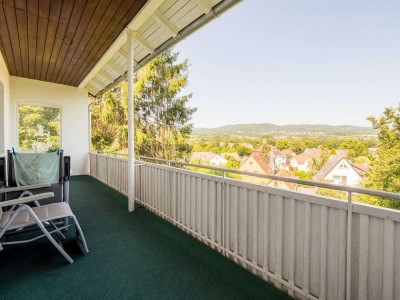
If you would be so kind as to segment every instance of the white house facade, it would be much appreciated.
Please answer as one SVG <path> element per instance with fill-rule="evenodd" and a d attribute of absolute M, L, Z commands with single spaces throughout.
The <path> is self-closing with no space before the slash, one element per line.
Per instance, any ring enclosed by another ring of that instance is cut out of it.
<path fill-rule="evenodd" d="M 355 171 L 353 167 L 349 162 L 344 159 L 339 163 L 326 175 L 325 179 L 333 182 L 336 184 L 346 185 L 351 186 L 357 186 L 362 179 L 361 175 Z"/>
<path fill-rule="evenodd" d="M 357 186 L 363 178 L 364 171 L 354 166 L 346 159 L 340 156 L 336 155 L 335 156 L 331 156 L 327 163 L 324 165 L 314 178 L 314 180 L 321 181 L 328 181 L 337 184 L 351 186 Z"/>
<path fill-rule="evenodd" d="M 215 155 L 209 162 L 211 165 L 216 166 L 222 166 L 226 164 L 227 162 L 228 161 L 224 158 L 218 155 Z"/>
<path fill-rule="evenodd" d="M 309 164 L 310 158 L 307 156 L 303 154 L 299 154 L 301 155 L 296 155 L 290 162 L 290 167 L 297 170 L 302 171 L 309 172 L 310 170 Z"/>

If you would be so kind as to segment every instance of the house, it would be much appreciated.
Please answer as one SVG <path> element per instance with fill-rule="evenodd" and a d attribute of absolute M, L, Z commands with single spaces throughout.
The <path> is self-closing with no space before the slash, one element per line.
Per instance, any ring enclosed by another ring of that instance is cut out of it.
<path fill-rule="evenodd" d="M 281 164 L 280 169 L 280 170 L 284 170 L 289 171 L 291 170 L 291 166 L 290 163 L 283 163 L 285 164 Z"/>
<path fill-rule="evenodd" d="M 240 165 L 241 167 L 248 158 L 248 156 L 243 156 L 240 161 Z"/>
<path fill-rule="evenodd" d="M 295 154 L 292 150 L 288 149 L 285 149 L 281 151 L 280 151 L 283 156 L 287 159 L 287 158 L 291 158 L 296 155 Z"/>
<path fill-rule="evenodd" d="M 286 163 L 286 157 L 282 155 L 280 151 L 275 149 L 270 151 L 270 166 L 273 170 L 280 169 L 282 165 Z"/>
<path fill-rule="evenodd" d="M 210 165 L 218 167 L 225 165 L 227 162 L 227 160 L 221 156 L 217 154 L 210 152 L 194 152 L 190 160 L 191 162 Z"/>
<path fill-rule="evenodd" d="M 366 167 L 359 164 L 354 164 L 350 162 L 345 158 L 338 155 L 335 155 L 330 157 L 328 161 L 319 171 L 313 178 L 314 181 L 327 181 L 342 185 L 353 186 L 357 186 L 362 179 L 366 171 Z"/>
<path fill-rule="evenodd" d="M 343 149 L 338 149 L 340 150 L 336 150 L 336 154 L 342 157 L 346 158 L 348 154 L 349 150 Z"/>
<path fill-rule="evenodd" d="M 310 156 L 304 154 L 300 154 L 293 157 L 290 162 L 290 167 L 301 171 L 309 172 L 310 170 L 310 165 L 309 167 L 310 161 Z"/>
<path fill-rule="evenodd" d="M 292 190 L 296 190 L 296 184 L 289 182 L 282 181 L 278 180 L 271 180 L 268 184 L 268 186 L 271 186 L 286 189 Z M 296 177 L 292 175 L 292 174 L 285 170 L 280 170 L 279 172 L 274 175 L 280 177 L 296 178 Z"/>
<path fill-rule="evenodd" d="M 234 159 L 237 160 L 241 160 L 241 159 L 240 155 L 236 152 L 224 152 L 226 153 L 221 153 L 220 156 L 224 158 L 225 158 L 229 157 Z"/>
<path fill-rule="evenodd" d="M 319 159 L 321 157 L 322 153 L 322 149 L 318 148 L 307 148 L 304 152 L 304 154 L 311 158 Z"/>
<path fill-rule="evenodd" d="M 253 173 L 258 174 L 271 175 L 275 174 L 269 165 L 261 156 L 257 151 L 254 151 L 241 165 L 239 169 L 241 171 Z M 244 175 L 242 180 L 258 183 L 265 184 L 269 182 L 269 180 L 252 176 L 248 176 Z"/>

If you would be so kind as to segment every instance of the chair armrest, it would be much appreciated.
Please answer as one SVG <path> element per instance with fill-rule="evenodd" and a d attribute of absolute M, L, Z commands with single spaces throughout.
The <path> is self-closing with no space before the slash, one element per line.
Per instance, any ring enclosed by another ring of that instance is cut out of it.
<path fill-rule="evenodd" d="M 43 193 L 30 196 L 16 199 L 12 200 L 4 201 L 0 202 L 0 208 L 8 206 L 23 204 L 35 201 L 52 197 L 54 197 L 54 193 L 50 192 L 45 192 L 47 193 Z"/>
<path fill-rule="evenodd" d="M 40 184 L 30 185 L 15 187 L 6 188 L 0 189 L 0 194 L 5 193 L 19 191 L 31 190 L 36 189 L 49 187 L 52 185 L 48 183 L 46 184 Z"/>

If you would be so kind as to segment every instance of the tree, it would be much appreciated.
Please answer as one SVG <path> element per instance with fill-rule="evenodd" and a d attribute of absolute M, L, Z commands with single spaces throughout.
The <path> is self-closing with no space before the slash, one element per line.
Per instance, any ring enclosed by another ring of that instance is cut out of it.
<path fill-rule="evenodd" d="M 311 182 L 312 178 L 312 177 L 310 173 L 305 171 L 299 170 L 295 170 L 294 173 L 295 176 L 302 180 L 310 180 Z"/>
<path fill-rule="evenodd" d="M 268 163 L 270 162 L 270 152 L 272 149 L 272 147 L 270 145 L 266 144 L 263 143 L 260 147 L 259 149 L 259 153 L 262 158 Z"/>
<path fill-rule="evenodd" d="M 19 105 L 18 110 L 19 126 L 18 130 L 19 136 L 19 150 L 24 151 L 32 151 L 35 143 L 46 144 L 46 149 L 53 151 L 60 147 L 60 108 L 30 105 Z"/>
<path fill-rule="evenodd" d="M 289 143 L 288 140 L 278 140 L 277 142 L 276 140 L 275 146 L 276 146 L 279 151 L 280 149 L 280 151 L 288 148 L 289 147 Z"/>
<path fill-rule="evenodd" d="M 333 151 L 325 150 L 323 150 L 320 157 L 318 158 L 316 158 L 314 157 L 310 159 L 310 166 L 309 164 L 310 170 L 310 176 L 317 174 L 317 173 L 327 162 L 332 154 Z"/>
<path fill-rule="evenodd" d="M 295 140 L 290 141 L 289 145 L 289 149 L 298 154 L 302 153 L 306 149 L 306 145 L 303 141 L 298 139 L 293 139 Z"/>
<path fill-rule="evenodd" d="M 316 148 L 317 146 L 317 144 L 315 140 L 307 139 L 305 140 L 304 141 L 304 142 L 307 148 Z"/>
<path fill-rule="evenodd" d="M 392 192 L 400 192 L 400 105 L 396 108 L 385 108 L 383 115 L 379 119 L 372 116 L 368 118 L 374 129 L 378 130 L 378 137 L 380 144 L 378 148 L 378 157 L 372 161 L 370 170 L 363 182 L 363 185 L 367 188 Z M 400 209 L 400 203 L 396 201 L 379 199 L 375 199 L 371 202 L 380 205 Z"/>
<path fill-rule="evenodd" d="M 166 51 L 145 66 L 137 75 L 135 83 L 135 153 L 139 155 L 171 159 L 180 159 L 189 155 L 192 149 L 188 142 L 193 126 L 190 122 L 192 115 L 198 109 L 189 107 L 188 103 L 192 95 L 182 95 L 182 89 L 187 86 L 189 62 L 186 60 L 178 64 L 178 52 Z M 127 97 L 127 86 L 124 81 L 114 89 L 106 93 L 102 105 L 93 109 L 93 133 L 92 140 L 93 148 L 99 150 L 122 151 L 126 152 L 128 131 L 127 124 L 127 112 L 128 108 Z"/>
<path fill-rule="evenodd" d="M 359 140 L 353 139 L 347 139 L 341 143 L 339 147 L 340 149 L 344 149 L 349 150 L 347 156 L 348 160 L 353 160 L 357 157 L 362 156 L 367 156 L 369 155 L 368 146 L 367 142 Z"/>
<path fill-rule="evenodd" d="M 239 155 L 239 156 L 244 157 L 242 156 L 247 156 L 251 155 L 251 154 L 253 151 L 254 150 L 250 148 L 242 145 L 240 145 L 237 147 L 237 151 Z"/>
<path fill-rule="evenodd" d="M 353 163 L 365 164 L 369 165 L 371 161 L 371 159 L 369 157 L 365 156 L 360 156 L 356 157 L 353 161 L 355 162 Z"/>

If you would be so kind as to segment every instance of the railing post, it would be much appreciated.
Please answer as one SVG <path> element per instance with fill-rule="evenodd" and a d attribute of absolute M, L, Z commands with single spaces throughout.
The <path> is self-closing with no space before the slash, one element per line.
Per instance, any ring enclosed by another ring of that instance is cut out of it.
<path fill-rule="evenodd" d="M 98 161 L 98 153 L 96 153 L 96 173 L 95 178 L 98 179 L 98 164 L 99 166 Z"/>
<path fill-rule="evenodd" d="M 350 300 L 351 298 L 351 257 L 352 227 L 352 193 L 348 191 L 348 205 L 347 212 L 348 210 L 347 221 L 347 245 L 346 264 L 346 300 Z"/>
<path fill-rule="evenodd" d="M 106 156 L 106 183 L 109 187 L 110 186 L 109 182 L 108 169 L 108 156 Z"/>
<path fill-rule="evenodd" d="M 226 206 L 226 196 L 225 187 L 226 189 L 225 183 L 226 173 L 227 172 L 223 171 L 223 175 L 222 177 L 223 181 L 222 186 L 222 202 L 221 206 L 222 214 L 222 239 L 223 255 L 226 256 L 226 231 L 226 210 L 225 212 Z"/>

